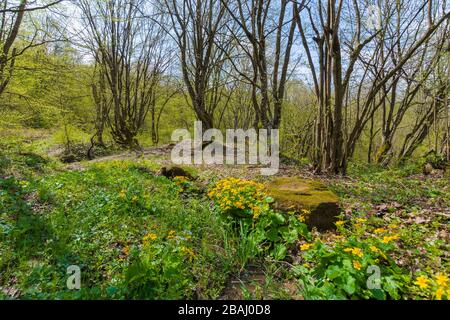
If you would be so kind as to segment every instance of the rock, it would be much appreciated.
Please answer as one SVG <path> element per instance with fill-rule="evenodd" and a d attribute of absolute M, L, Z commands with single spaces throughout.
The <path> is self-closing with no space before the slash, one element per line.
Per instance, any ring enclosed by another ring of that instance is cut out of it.
<path fill-rule="evenodd" d="M 177 177 L 184 177 L 191 181 L 195 180 L 193 176 L 188 172 L 184 169 L 180 167 L 172 167 L 168 168 L 164 167 L 161 170 L 160 175 L 165 177 L 169 179 L 173 179 Z"/>
<path fill-rule="evenodd" d="M 321 183 L 316 181 L 304 179 L 296 177 L 277 178 L 277 179 L 268 184 L 268 194 L 275 199 L 274 208 L 284 212 L 300 212 L 303 210 L 307 210 L 311 212 L 306 218 L 306 222 L 310 228 L 314 227 L 321 231 L 333 230 L 337 227 L 335 225 L 341 212 L 338 196 L 329 190 Z"/>
<path fill-rule="evenodd" d="M 428 163 L 423 166 L 423 174 L 426 175 L 430 175 L 432 174 L 434 170 L 433 166 L 429 163 Z"/>

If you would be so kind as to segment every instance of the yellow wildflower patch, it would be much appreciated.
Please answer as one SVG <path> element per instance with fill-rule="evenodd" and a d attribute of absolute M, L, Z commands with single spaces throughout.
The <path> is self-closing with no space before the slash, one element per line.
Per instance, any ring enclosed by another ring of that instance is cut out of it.
<path fill-rule="evenodd" d="M 265 186 L 256 182 L 233 178 L 228 178 L 218 182 L 214 188 L 208 193 L 209 198 L 215 202 L 222 211 L 232 211 L 236 210 L 243 211 L 247 211 L 252 214 L 255 219 L 259 217 L 263 208 L 262 207 L 266 199 Z"/>

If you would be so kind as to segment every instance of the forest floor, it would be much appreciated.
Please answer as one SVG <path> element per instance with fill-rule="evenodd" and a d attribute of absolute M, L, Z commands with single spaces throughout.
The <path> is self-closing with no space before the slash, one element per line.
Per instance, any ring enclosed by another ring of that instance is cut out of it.
<path fill-rule="evenodd" d="M 170 147 L 146 148 L 142 155 L 120 152 L 91 161 L 63 164 L 56 157 L 61 146 L 53 145 L 46 133 L 30 131 L 26 134 L 5 131 L 0 142 L 0 299 L 181 299 L 444 299 L 449 297 L 450 255 L 449 251 L 450 193 L 449 177 L 440 170 L 426 176 L 421 173 L 421 166 L 416 164 L 384 169 L 373 166 L 352 164 L 348 177 L 314 176 L 306 166 L 283 163 L 278 176 L 296 176 L 319 180 L 340 196 L 342 204 L 342 213 L 335 232 L 320 233 L 315 230 L 305 232 L 301 223 L 288 214 L 284 216 L 265 207 L 260 219 L 249 224 L 228 220 L 208 194 L 218 183 L 232 177 L 244 187 L 231 193 L 245 192 L 247 180 L 263 183 L 269 179 L 260 175 L 260 168 L 255 166 L 196 166 L 188 169 L 197 178 L 195 182 L 165 179 L 157 174 L 161 167 L 170 165 Z M 72 265 L 80 266 L 82 273 L 81 290 L 75 291 L 67 289 L 67 268 Z M 377 288 L 368 287 L 372 266 L 377 266 L 380 273 L 380 282 Z M 255 201 L 243 193 L 242 198 L 251 203 Z"/>

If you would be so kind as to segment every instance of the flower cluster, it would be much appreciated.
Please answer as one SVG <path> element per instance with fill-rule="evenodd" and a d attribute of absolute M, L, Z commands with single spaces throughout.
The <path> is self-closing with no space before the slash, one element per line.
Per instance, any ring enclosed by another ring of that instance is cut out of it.
<path fill-rule="evenodd" d="M 145 246 L 146 245 L 157 240 L 158 238 L 158 236 L 154 233 L 149 233 L 143 238 L 143 242 Z"/>
<path fill-rule="evenodd" d="M 208 195 L 220 208 L 223 212 L 234 212 L 238 211 L 246 216 L 252 216 L 256 219 L 260 216 L 265 204 L 266 195 L 264 191 L 265 189 L 264 185 L 258 183 L 253 181 L 249 181 L 233 178 L 229 178 L 221 181 L 210 191 Z"/>
<path fill-rule="evenodd" d="M 361 258 L 364 256 L 363 251 L 359 248 L 346 248 L 348 249 L 344 249 L 344 252 L 353 254 L 354 255 Z"/>
<path fill-rule="evenodd" d="M 386 236 L 382 238 L 384 239 L 381 240 L 382 243 L 387 244 L 388 244 L 395 241 L 400 239 L 400 236 L 398 235 L 394 235 L 390 236 Z"/>
<path fill-rule="evenodd" d="M 420 275 L 416 280 L 414 284 L 418 286 L 419 289 L 427 295 L 429 294 L 433 296 L 437 300 L 450 299 L 450 286 L 449 288 L 450 279 L 446 275 L 439 273 L 434 278 L 430 278 L 424 275 Z"/>

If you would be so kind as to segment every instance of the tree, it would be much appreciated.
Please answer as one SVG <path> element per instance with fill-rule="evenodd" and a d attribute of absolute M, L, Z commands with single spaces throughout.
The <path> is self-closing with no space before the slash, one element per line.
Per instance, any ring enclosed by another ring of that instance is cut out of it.
<path fill-rule="evenodd" d="M 223 39 L 219 34 L 225 27 L 225 16 L 226 10 L 220 0 L 162 0 L 164 9 L 160 9 L 168 15 L 170 27 L 166 31 L 171 34 L 178 48 L 183 80 L 191 103 L 198 119 L 202 122 L 204 131 L 214 127 L 214 118 L 222 96 L 213 96 L 219 92 L 222 85 L 223 66 L 225 57 L 224 51 L 218 48 L 227 48 L 230 44 L 220 43 Z"/>
<path fill-rule="evenodd" d="M 411 6 L 404 6 L 402 1 L 383 1 L 386 14 L 375 29 L 364 24 L 361 18 L 369 12 L 363 2 L 355 0 L 345 6 L 343 0 L 318 0 L 304 3 L 306 10 L 297 7 L 296 20 L 313 80 L 318 106 L 315 129 L 314 149 L 312 158 L 316 172 L 328 172 L 338 174 L 346 174 L 348 161 L 353 155 L 358 141 L 368 122 L 374 117 L 375 113 L 386 98 L 386 94 L 395 83 L 391 81 L 404 67 L 426 44 L 429 39 L 450 16 L 450 12 L 445 12 L 404 47 L 394 64 L 390 64 L 382 58 L 382 47 L 388 45 L 386 34 L 396 10 L 409 10 L 402 23 L 402 32 L 410 29 L 413 23 L 419 23 L 422 16 L 427 13 L 428 0 L 420 1 Z M 369 67 L 373 60 L 380 63 L 379 72 L 371 75 Z M 308 20 L 313 34 L 312 41 L 305 27 L 304 20 Z M 385 51 L 393 50 L 397 44 L 393 42 Z M 356 106 L 355 114 L 350 114 L 352 104 Z M 356 84 L 356 90 L 352 90 L 351 83 Z M 387 86 L 389 90 L 381 90 Z"/>
<path fill-rule="evenodd" d="M 254 127 L 258 129 L 260 125 L 267 129 L 278 129 L 280 126 L 286 86 L 290 70 L 291 52 L 294 41 L 295 29 L 295 22 L 293 18 L 294 7 L 289 0 L 282 0 L 278 3 L 264 0 L 240 1 L 222 1 L 229 14 L 238 27 L 230 30 L 234 41 L 239 47 L 241 53 L 251 61 L 251 70 L 250 74 L 243 72 L 239 65 L 232 61 L 235 68 L 241 75 L 243 80 L 251 85 L 252 104 L 255 111 Z"/>
<path fill-rule="evenodd" d="M 107 97 L 99 98 L 99 90 L 97 90 L 97 101 L 106 101 L 107 106 L 101 109 L 111 110 L 107 115 L 107 122 L 116 143 L 134 149 L 141 149 L 136 137 L 142 128 L 149 111 L 154 102 L 156 89 L 161 76 L 165 70 L 170 56 L 164 49 L 165 34 L 158 24 L 147 18 L 151 13 L 151 9 L 144 0 L 130 0 L 92 1 L 82 0 L 77 3 L 83 14 L 83 19 L 88 34 L 83 35 L 86 46 L 90 48 L 92 52 L 99 70 L 99 88 L 103 87 L 106 79 Z"/>
<path fill-rule="evenodd" d="M 4 92 L 12 77 L 13 76 L 16 59 L 31 48 L 41 45 L 47 42 L 46 38 L 38 39 L 40 31 L 37 27 L 30 38 L 21 40 L 20 47 L 16 46 L 20 29 L 24 21 L 25 14 L 28 12 L 47 9 L 63 1 L 61 0 L 52 2 L 36 6 L 31 6 L 28 0 L 13 1 L 3 0 L 0 6 L 0 95 Z"/>

